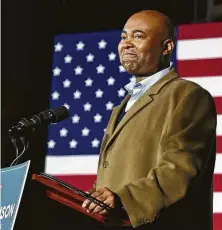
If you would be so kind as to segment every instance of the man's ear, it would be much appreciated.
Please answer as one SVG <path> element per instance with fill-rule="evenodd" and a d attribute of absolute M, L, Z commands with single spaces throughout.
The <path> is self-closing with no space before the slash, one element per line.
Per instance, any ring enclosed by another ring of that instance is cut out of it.
<path fill-rule="evenodd" d="M 172 52 L 174 48 L 174 43 L 172 39 L 166 39 L 163 43 L 163 55 L 165 56 L 166 55 L 170 55 Z"/>

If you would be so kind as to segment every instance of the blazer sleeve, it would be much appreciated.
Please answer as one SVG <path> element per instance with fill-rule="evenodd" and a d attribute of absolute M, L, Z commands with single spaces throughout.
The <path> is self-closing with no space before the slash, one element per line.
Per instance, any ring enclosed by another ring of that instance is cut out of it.
<path fill-rule="evenodd" d="M 92 189 L 95 190 L 96 190 L 96 179 L 93 184 L 93 185 Z"/>
<path fill-rule="evenodd" d="M 146 223 L 151 223 L 158 218 L 161 210 L 168 207 L 184 197 L 191 183 L 195 183 L 193 179 L 198 178 L 203 172 L 211 154 L 211 147 L 215 144 L 216 132 L 216 111 L 214 102 L 212 97 L 207 91 L 200 87 L 194 89 L 185 95 L 173 112 L 171 117 L 168 122 L 166 131 L 160 141 L 161 157 L 156 167 L 150 170 L 146 178 L 141 178 L 126 185 L 116 192 L 123 204 L 129 217 L 133 227 L 136 227 Z"/>

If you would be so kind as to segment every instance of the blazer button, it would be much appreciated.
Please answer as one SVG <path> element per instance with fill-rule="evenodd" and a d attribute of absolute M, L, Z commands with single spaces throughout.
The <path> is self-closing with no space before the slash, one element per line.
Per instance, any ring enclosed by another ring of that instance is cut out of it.
<path fill-rule="evenodd" d="M 175 164 L 171 163 L 169 164 L 169 168 L 173 170 L 174 168 L 175 170 Z"/>
<path fill-rule="evenodd" d="M 106 168 L 107 168 L 109 164 L 108 161 L 106 161 L 103 163 L 103 167 Z"/>

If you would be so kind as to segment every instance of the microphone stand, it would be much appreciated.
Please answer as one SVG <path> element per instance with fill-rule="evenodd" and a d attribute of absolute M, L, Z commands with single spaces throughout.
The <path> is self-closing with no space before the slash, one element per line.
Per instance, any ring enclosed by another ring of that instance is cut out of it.
<path fill-rule="evenodd" d="M 10 165 L 10 167 L 14 165 L 17 165 L 20 157 L 29 149 L 29 144 L 30 142 L 28 138 L 26 137 L 29 135 L 21 135 L 23 136 L 18 135 L 18 131 L 14 125 L 8 132 L 9 132 L 9 134 L 11 141 L 13 145 L 16 150 L 16 157 L 12 162 Z M 19 143 L 22 144 L 22 150 L 20 153 L 19 146 L 20 148 Z"/>

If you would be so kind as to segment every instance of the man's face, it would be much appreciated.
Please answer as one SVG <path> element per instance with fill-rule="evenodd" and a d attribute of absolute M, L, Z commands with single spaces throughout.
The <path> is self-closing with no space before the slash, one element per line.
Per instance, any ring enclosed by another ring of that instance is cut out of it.
<path fill-rule="evenodd" d="M 128 73 L 132 74 L 136 76 L 143 76 L 148 75 L 156 71 L 159 66 L 163 50 L 163 42 L 164 32 L 166 35 L 166 31 L 163 31 L 161 22 L 152 16 L 141 14 L 136 14 L 129 19 L 125 25 L 121 35 L 121 40 L 118 46 L 118 50 L 121 63 Z"/>

